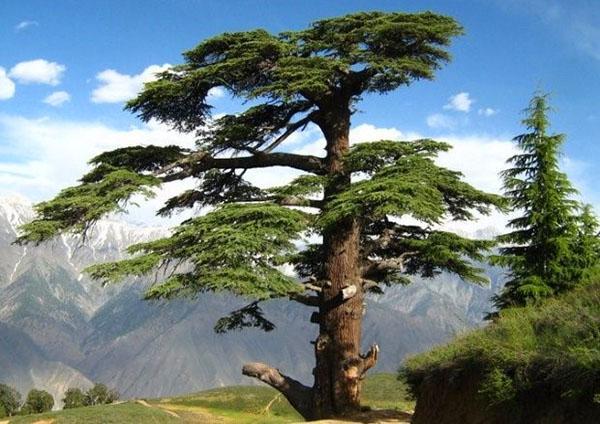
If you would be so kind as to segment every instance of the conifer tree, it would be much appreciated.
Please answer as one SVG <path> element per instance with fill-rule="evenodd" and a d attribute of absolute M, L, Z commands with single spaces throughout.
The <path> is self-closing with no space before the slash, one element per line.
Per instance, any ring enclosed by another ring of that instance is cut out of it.
<path fill-rule="evenodd" d="M 501 255 L 495 258 L 495 262 L 508 267 L 510 277 L 501 294 L 495 297 L 495 305 L 500 309 L 512 306 L 522 306 L 565 291 L 581 280 L 584 273 L 592 266 L 594 245 L 589 237 L 594 227 L 594 219 L 590 209 L 586 209 L 580 219 L 577 215 L 581 205 L 573 198 L 576 193 L 566 175 L 559 170 L 560 148 L 566 137 L 562 134 L 549 134 L 548 106 L 547 95 L 536 93 L 525 111 L 526 117 L 522 122 L 529 131 L 514 138 L 522 152 L 507 160 L 513 167 L 502 172 L 505 194 L 514 210 L 521 211 L 522 215 L 509 221 L 509 227 L 514 230 L 499 237 L 498 241 L 506 246 L 500 249 Z M 585 239 L 586 247 L 578 246 Z M 585 248 L 586 254 L 576 251 Z M 582 255 L 590 256 L 586 260 Z"/>
<path fill-rule="evenodd" d="M 592 281 L 600 275 L 600 227 L 591 205 L 585 203 L 577 220 L 577 234 L 573 248 L 575 259 L 575 263 L 579 270 L 578 280 L 584 283 Z"/>
<path fill-rule="evenodd" d="M 198 180 L 198 187 L 171 198 L 158 213 L 164 216 L 192 206 L 211 206 L 211 212 L 182 222 L 169 237 L 129 247 L 130 259 L 91 266 L 88 273 L 106 283 L 116 282 L 130 275 L 146 275 L 160 269 L 162 280 L 146 292 L 149 299 L 199 295 L 206 292 L 228 292 L 248 299 L 250 304 L 217 321 L 217 332 L 254 326 L 269 331 L 275 326 L 262 312 L 260 303 L 282 297 L 316 309 L 311 319 L 316 326 L 314 383 L 310 388 L 263 363 L 247 363 L 241 371 L 280 390 L 305 418 L 319 418 L 352 412 L 360 408 L 360 381 L 376 362 L 379 350 L 376 345 L 361 354 L 361 328 L 366 293 L 390 284 L 405 283 L 412 274 L 431 278 L 445 269 L 477 284 L 487 280 L 471 261 L 480 259 L 491 242 L 467 239 L 435 228 L 445 219 L 468 220 L 500 203 L 499 197 L 479 191 L 462 181 L 462 174 L 435 165 L 435 155 L 450 146 L 428 139 L 407 142 L 383 140 L 349 146 L 350 120 L 363 94 L 387 93 L 418 80 L 433 80 L 434 72 L 450 59 L 446 46 L 463 30 L 453 19 L 428 12 L 413 14 L 369 12 L 318 21 L 307 29 L 274 35 L 262 30 L 221 34 L 205 41 L 183 55 L 186 62 L 163 73 L 126 106 L 144 121 L 154 119 L 198 136 L 197 148 L 143 146 L 122 148 L 101 154 L 91 160 L 92 170 L 81 179 L 81 184 L 62 191 L 55 199 L 36 205 L 37 219 L 24 227 L 19 242 L 39 243 L 65 231 L 82 232 L 105 214 L 123 210 L 133 194 L 148 196 L 163 183 L 190 178 Z M 247 169 L 287 166 L 303 173 L 289 184 L 266 190 L 254 186 L 243 178 Z M 285 145 L 291 135 L 309 126 L 317 126 L 327 143 L 323 157 L 291 153 Z M 211 118 L 208 92 L 220 86 L 237 98 L 250 101 L 251 106 L 241 113 Z M 320 236 L 323 241 L 298 251 L 294 242 L 311 233 Z M 283 274 L 279 265 L 293 263 L 301 281 Z"/>

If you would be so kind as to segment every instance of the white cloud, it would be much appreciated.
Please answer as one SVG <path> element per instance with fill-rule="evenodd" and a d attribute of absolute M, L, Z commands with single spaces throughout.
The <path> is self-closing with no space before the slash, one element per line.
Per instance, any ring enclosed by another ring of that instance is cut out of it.
<path fill-rule="evenodd" d="M 221 98 L 225 96 L 225 90 L 221 87 L 214 87 L 208 91 L 208 98 L 211 99 L 216 99 Z"/>
<path fill-rule="evenodd" d="M 89 168 L 86 162 L 98 153 L 120 147 L 141 144 L 165 145 L 176 144 L 192 148 L 195 143 L 193 135 L 174 132 L 164 125 L 154 122 L 123 130 L 112 128 L 100 123 L 64 121 L 45 118 L 31 119 L 15 116 L 0 115 L 0 194 L 17 192 L 36 201 L 50 198 L 62 188 L 74 184 Z M 462 172 L 467 182 L 484 191 L 499 193 L 501 189 L 500 171 L 506 168 L 506 160 L 517 152 L 515 145 L 508 139 L 480 136 L 461 137 L 451 136 L 442 136 L 435 139 L 447 142 L 454 147 L 449 151 L 441 153 L 437 161 L 442 166 Z M 193 187 L 193 180 L 169 183 L 159 192 L 157 198 L 147 202 L 140 202 L 142 208 L 132 208 L 127 220 L 149 224 L 165 223 L 153 215 L 166 199 L 185 189 Z M 385 139 L 398 140 L 412 140 L 428 136 L 399 130 L 395 128 L 379 128 L 369 124 L 363 124 L 352 128 L 350 134 L 351 144 Z M 249 170 L 245 177 L 253 183 L 264 188 L 287 183 L 302 173 L 291 168 L 276 167 L 270 168 Z M 586 198 L 596 200 L 594 185 L 586 177 L 586 164 L 564 157 L 563 165 L 578 187 L 583 189 Z M 471 234 L 477 229 L 489 226 L 502 230 L 507 218 L 498 212 L 489 217 L 483 217 L 477 222 L 451 222 L 444 224 L 444 228 L 463 231 Z M 325 141 L 317 131 L 309 131 L 301 144 L 295 149 L 295 153 L 323 156 Z M 174 223 L 190 214 L 166 222 Z"/>
<path fill-rule="evenodd" d="M 100 82 L 100 86 L 93 90 L 91 97 L 91 101 L 95 103 L 120 103 L 134 98 L 141 90 L 144 84 L 156 79 L 156 74 L 164 71 L 171 67 L 170 63 L 161 65 L 151 65 L 144 69 L 141 73 L 134 75 L 122 74 L 115 70 L 111 69 L 104 70 L 96 75 L 96 79 Z M 218 91 L 212 94 L 218 96 Z"/>
<path fill-rule="evenodd" d="M 143 144 L 162 145 L 178 144 L 188 147 L 194 147 L 195 141 L 192 135 L 180 133 L 170 130 L 164 125 L 153 122 L 124 130 L 109 127 L 101 123 L 65 121 L 46 118 L 32 119 L 16 116 L 0 115 L 0 193 L 9 191 L 19 193 L 35 201 L 47 199 L 56 194 L 60 189 L 77 183 L 78 179 L 89 169 L 87 162 L 94 156 L 104 151 L 127 146 Z M 142 208 L 133 208 L 130 219 L 139 221 L 141 217 L 151 223 L 154 213 L 177 187 L 185 186 L 188 182 L 169 185 L 153 200 Z"/>
<path fill-rule="evenodd" d="M 25 84 L 35 83 L 40 84 L 46 84 L 54 86 L 59 84 L 66 68 L 64 65 L 54 62 L 50 62 L 44 59 L 38 59 L 34 60 L 21 62 L 14 66 L 10 71 L 9 76 L 15 79 L 20 83 Z"/>
<path fill-rule="evenodd" d="M 24 20 L 26 21 L 22 21 L 15 26 L 15 31 L 18 32 L 22 31 L 30 27 L 34 26 L 38 26 L 40 24 L 36 21 L 30 20 Z"/>
<path fill-rule="evenodd" d="M 9 78 L 4 68 L 0 67 L 0 100 L 5 100 L 9 99 L 13 97 L 15 93 L 15 85 L 13 81 Z"/>
<path fill-rule="evenodd" d="M 65 91 L 57 91 L 52 93 L 45 98 L 44 98 L 43 102 L 52 106 L 56 107 L 60 106 L 66 102 L 70 101 L 71 97 L 69 93 Z"/>
<path fill-rule="evenodd" d="M 470 110 L 471 106 L 474 101 L 470 97 L 469 92 L 461 92 L 449 98 L 449 103 L 444 106 L 444 109 L 449 110 L 453 110 L 468 113 Z"/>
<path fill-rule="evenodd" d="M 351 128 L 349 136 L 351 144 L 384 140 L 412 140 L 421 138 L 419 134 L 412 132 L 405 133 L 395 128 L 379 128 L 369 124 L 362 124 Z M 325 155 L 325 149 L 326 143 L 320 131 L 314 129 L 304 135 L 304 141 L 302 146 L 294 149 L 294 153 L 312 155 L 322 157 Z"/>
<path fill-rule="evenodd" d="M 457 125 L 454 119 L 446 115 L 438 113 L 429 115 L 426 119 L 426 123 L 430 128 L 439 129 L 454 129 Z"/>
<path fill-rule="evenodd" d="M 498 113 L 499 112 L 495 109 L 488 107 L 487 108 L 483 108 L 478 110 L 478 113 L 479 115 L 489 117 L 494 115 Z"/>

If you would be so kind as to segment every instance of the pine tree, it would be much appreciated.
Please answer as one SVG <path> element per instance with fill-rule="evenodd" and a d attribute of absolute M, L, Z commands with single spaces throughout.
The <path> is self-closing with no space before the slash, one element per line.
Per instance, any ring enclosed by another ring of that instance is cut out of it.
<path fill-rule="evenodd" d="M 578 243 L 578 202 L 572 198 L 577 193 L 566 176 L 559 168 L 560 147 L 566 137 L 562 134 L 548 134 L 549 123 L 547 95 L 536 93 L 526 111 L 526 117 L 522 122 L 529 131 L 514 138 L 522 152 L 507 160 L 513 167 L 502 172 L 505 194 L 514 210 L 522 211 L 522 215 L 509 221 L 509 226 L 513 231 L 499 237 L 498 241 L 506 246 L 500 249 L 501 255 L 495 258 L 496 263 L 509 267 L 509 279 L 502 293 L 495 297 L 495 305 L 500 309 L 512 306 L 522 306 L 565 291 L 581 280 L 584 269 L 574 249 Z M 581 228 L 587 236 L 589 222 Z"/>
<path fill-rule="evenodd" d="M 579 273 L 577 281 L 588 282 L 592 281 L 600 275 L 600 227 L 591 205 L 587 204 L 583 206 L 581 213 L 577 219 L 577 233 L 573 248 L 575 260 L 575 266 L 579 269 Z"/>
<path fill-rule="evenodd" d="M 381 291 L 381 286 L 407 282 L 410 275 L 432 277 L 445 269 L 477 284 L 487 280 L 473 264 L 491 244 L 436 229 L 445 219 L 468 220 L 500 203 L 500 197 L 484 193 L 462 181 L 462 174 L 436 166 L 434 156 L 450 146 L 431 140 L 373 142 L 349 146 L 350 119 L 362 94 L 387 93 L 418 80 L 433 80 L 435 70 L 451 58 L 445 47 L 463 30 L 453 19 L 428 12 L 415 14 L 369 12 L 318 21 L 307 29 L 274 35 L 262 30 L 222 34 L 205 41 L 184 54 L 185 63 L 162 73 L 126 106 L 144 121 L 154 119 L 198 136 L 197 148 L 143 146 L 122 148 L 92 158 L 93 169 L 81 179 L 80 185 L 63 190 L 55 199 L 36 205 L 38 219 L 24 226 L 19 242 L 40 242 L 65 231 L 82 232 L 107 213 L 124 210 L 132 195 L 148 196 L 164 182 L 196 178 L 199 186 L 169 199 L 158 214 L 165 215 L 194 206 L 211 206 L 211 212 L 180 223 L 170 237 L 129 247 L 130 259 L 89 267 L 90 275 L 106 283 L 119 281 L 129 275 L 144 275 L 158 271 L 163 280 L 149 288 L 148 299 L 198 295 L 205 292 L 227 292 L 249 299 L 250 304 L 216 321 L 217 332 L 254 326 L 269 331 L 275 327 L 262 312 L 260 303 L 282 297 L 317 309 L 310 320 L 316 324 L 314 384 L 311 388 L 262 363 L 245 364 L 242 371 L 280 390 L 305 418 L 319 418 L 352 412 L 360 408 L 360 381 L 377 360 L 379 348 L 375 345 L 361 355 L 361 327 L 366 292 Z M 304 172 L 290 184 L 263 191 L 243 178 L 247 169 L 286 166 Z M 323 134 L 327 144 L 324 157 L 291 153 L 285 147 L 290 135 L 315 125 Z M 251 102 L 243 113 L 211 118 L 208 92 L 215 87 L 223 87 L 235 97 Z M 307 234 L 319 235 L 323 241 L 298 250 L 295 242 Z M 280 264 L 294 263 L 301 282 L 282 273 Z"/>

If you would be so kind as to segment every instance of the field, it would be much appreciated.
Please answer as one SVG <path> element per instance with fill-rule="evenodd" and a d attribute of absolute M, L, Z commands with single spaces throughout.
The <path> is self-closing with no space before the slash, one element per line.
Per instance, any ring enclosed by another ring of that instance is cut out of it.
<path fill-rule="evenodd" d="M 272 424 L 302 422 L 301 418 L 281 395 L 271 388 L 260 386 L 234 386 L 209 390 L 193 394 L 159 399 L 151 399 L 132 401 L 116 404 L 82 408 L 11 418 L 9 424 L 77 424 L 81 423 L 92 424 L 132 424 L 142 423 L 146 424 L 191 423 L 234 423 L 238 424 L 257 423 Z M 363 403 L 374 409 L 381 409 L 406 411 L 413 409 L 413 402 L 408 398 L 405 384 L 397 380 L 395 376 L 390 374 L 376 374 L 365 380 Z"/>

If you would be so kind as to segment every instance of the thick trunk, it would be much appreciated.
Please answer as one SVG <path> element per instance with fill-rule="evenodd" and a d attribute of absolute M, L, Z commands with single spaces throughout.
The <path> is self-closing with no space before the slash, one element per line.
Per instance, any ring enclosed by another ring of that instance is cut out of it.
<path fill-rule="evenodd" d="M 360 354 L 362 320 L 364 309 L 364 298 L 359 257 L 360 225 L 357 219 L 351 218 L 338 223 L 334 228 L 329 229 L 323 234 L 324 258 L 325 263 L 324 274 L 320 278 L 329 283 L 322 287 L 318 300 L 319 310 L 314 319 L 319 325 L 319 334 L 315 343 L 316 365 L 314 371 L 314 387 L 310 389 L 283 375 L 277 370 L 262 364 L 251 364 L 244 368 L 244 374 L 258 378 L 281 391 L 295 408 L 307 419 L 325 418 L 350 414 L 359 410 L 361 381 L 368 369 L 375 365 L 379 348 L 375 345 L 364 355 Z M 330 114 L 321 115 L 319 124 L 327 141 L 326 175 L 330 178 L 325 190 L 324 208 L 330 198 L 347 188 L 350 183 L 350 175 L 343 168 L 343 158 L 349 149 L 350 111 L 346 108 L 332 108 Z"/>
<path fill-rule="evenodd" d="M 365 368 L 365 360 L 360 354 L 361 331 L 364 296 L 361 283 L 359 252 L 360 226 L 356 219 L 348 219 L 325 232 L 323 239 L 325 255 L 325 279 L 331 283 L 322 290 L 322 303 L 319 313 L 319 335 L 315 344 L 316 361 L 314 394 L 315 404 L 319 416 L 324 417 L 350 413 L 360 408 L 360 384 Z M 343 156 L 349 151 L 349 138 L 350 116 L 348 112 L 344 111 L 324 118 L 321 126 L 327 140 L 327 153 L 326 166 L 330 181 L 325 190 L 325 201 L 346 188 L 350 183 L 350 175 L 343 169 Z"/>

